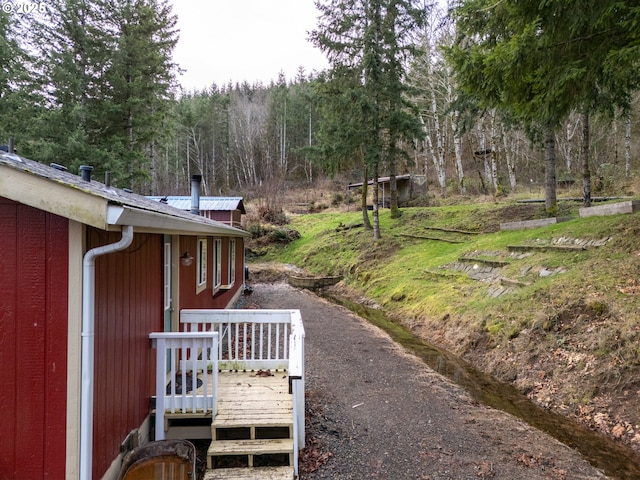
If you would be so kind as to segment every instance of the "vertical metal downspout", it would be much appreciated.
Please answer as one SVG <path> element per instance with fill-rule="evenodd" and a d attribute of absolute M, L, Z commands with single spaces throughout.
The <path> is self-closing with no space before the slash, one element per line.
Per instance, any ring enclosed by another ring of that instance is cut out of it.
<path fill-rule="evenodd" d="M 95 303 L 95 258 L 99 256 L 112 253 L 126 249 L 133 241 L 133 226 L 122 226 L 122 237 L 118 242 L 94 248 L 85 253 L 83 261 L 82 310 L 81 386 L 80 439 L 80 480 L 92 480 L 93 418 L 94 366 L 94 343 Z"/>

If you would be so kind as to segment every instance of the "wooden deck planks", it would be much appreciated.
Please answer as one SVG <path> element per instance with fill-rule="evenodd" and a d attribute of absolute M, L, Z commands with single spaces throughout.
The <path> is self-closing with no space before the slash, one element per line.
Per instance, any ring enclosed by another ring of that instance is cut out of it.
<path fill-rule="evenodd" d="M 283 439 L 267 439 L 245 440 L 228 440 L 212 442 L 208 450 L 208 456 L 223 455 L 259 455 L 285 453 L 291 453 L 293 450 L 293 439 L 289 438 Z"/>
<path fill-rule="evenodd" d="M 254 480 L 258 479 L 263 480 L 292 480 L 294 477 L 294 471 L 293 467 L 263 467 L 259 468 L 228 468 L 212 470 L 207 471 L 203 480 Z"/>
<path fill-rule="evenodd" d="M 288 391 L 288 377 L 278 372 L 271 376 L 263 377 L 251 372 L 229 372 L 220 375 L 218 381 L 217 414 L 213 422 L 214 428 L 264 426 L 290 426 L 293 421 L 293 412 L 292 397 Z"/>

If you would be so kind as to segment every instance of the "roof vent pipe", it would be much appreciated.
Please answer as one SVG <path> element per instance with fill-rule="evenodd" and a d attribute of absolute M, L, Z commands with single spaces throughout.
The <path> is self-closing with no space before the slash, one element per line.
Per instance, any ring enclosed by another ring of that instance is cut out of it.
<path fill-rule="evenodd" d="M 91 181 L 91 174 L 93 170 L 93 167 L 88 165 L 81 165 L 79 169 L 80 169 L 81 175 L 83 180 L 89 182 Z"/>
<path fill-rule="evenodd" d="M 191 184 L 191 213 L 198 215 L 200 214 L 199 206 L 200 202 L 200 193 L 202 177 L 201 175 L 192 175 Z"/>

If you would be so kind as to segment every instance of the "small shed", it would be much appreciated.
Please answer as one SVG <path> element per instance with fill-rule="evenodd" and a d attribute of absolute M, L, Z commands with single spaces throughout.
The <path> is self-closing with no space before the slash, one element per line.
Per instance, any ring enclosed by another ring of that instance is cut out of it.
<path fill-rule="evenodd" d="M 425 175 L 404 174 L 396 176 L 396 181 L 398 196 L 398 202 L 399 206 L 407 206 L 411 200 L 426 194 L 427 181 Z M 390 177 L 378 177 L 379 199 L 382 206 L 388 208 L 390 205 Z M 358 183 L 352 183 L 347 186 L 348 191 L 364 186 L 362 181 Z M 374 185 L 374 179 L 368 180 L 368 185 Z M 372 199 L 373 195 L 370 193 L 368 198 Z"/>
<path fill-rule="evenodd" d="M 199 202 L 199 210 L 201 215 L 205 217 L 237 228 L 241 228 L 242 222 L 242 215 L 246 214 L 242 197 L 227 197 L 201 196 Z M 149 199 L 167 204 L 178 209 L 188 211 L 192 209 L 192 196 L 168 196 L 148 196 Z"/>

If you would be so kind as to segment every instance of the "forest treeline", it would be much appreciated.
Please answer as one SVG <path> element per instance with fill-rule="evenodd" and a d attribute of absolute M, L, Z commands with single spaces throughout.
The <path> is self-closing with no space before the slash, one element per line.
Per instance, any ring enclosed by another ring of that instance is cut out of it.
<path fill-rule="evenodd" d="M 317 178 L 338 175 L 346 181 L 408 173 L 426 175 L 435 195 L 501 193 L 560 180 L 580 184 L 587 178 L 596 190 L 625 181 L 638 167 L 638 28 L 640 9 L 635 2 L 599 1 L 496 2 L 492 0 L 461 0 L 443 8 L 415 0 L 338 0 L 317 2 L 320 15 L 310 40 L 327 55 L 331 66 L 326 72 L 306 72 L 302 66 L 294 79 L 280 76 L 267 85 L 245 81 L 185 92 L 176 81 L 179 69 L 172 56 L 179 34 L 168 0 L 47 0 L 28 13 L 17 8 L 0 11 L 0 139 L 13 138 L 19 154 L 46 163 L 56 162 L 76 172 L 81 164 L 93 164 L 98 180 L 108 171 L 115 184 L 146 194 L 187 194 L 191 174 L 202 174 L 205 195 L 244 194 L 266 184 L 280 189 L 289 182 L 312 184 Z M 224 45 L 202 45 L 203 62 L 207 51 Z M 546 200 L 551 211 L 555 197 Z"/>

